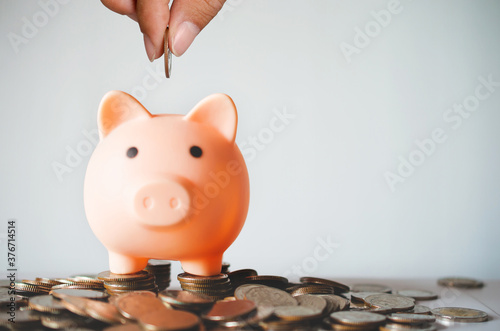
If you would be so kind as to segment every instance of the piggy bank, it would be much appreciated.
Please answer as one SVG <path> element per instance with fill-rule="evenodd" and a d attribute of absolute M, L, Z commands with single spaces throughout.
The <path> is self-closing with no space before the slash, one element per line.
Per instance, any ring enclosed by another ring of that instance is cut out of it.
<path fill-rule="evenodd" d="M 223 94 L 212 95 L 202 100 L 185 116 L 172 114 L 152 115 L 133 97 L 123 92 L 111 91 L 104 96 L 99 107 L 98 122 L 100 140 L 88 163 L 84 186 L 84 204 L 88 221 L 93 232 L 108 250 L 110 271 L 119 274 L 134 273 L 146 267 L 149 259 L 180 260 L 184 271 L 192 274 L 206 276 L 221 273 L 222 254 L 234 241 L 242 228 L 247 214 L 249 201 L 249 181 L 247 169 L 242 155 L 235 142 L 237 123 L 237 112 L 231 98 Z"/>

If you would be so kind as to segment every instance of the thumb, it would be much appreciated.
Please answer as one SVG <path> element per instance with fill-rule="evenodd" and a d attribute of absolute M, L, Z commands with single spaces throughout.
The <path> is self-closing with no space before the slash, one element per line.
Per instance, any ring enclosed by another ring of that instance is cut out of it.
<path fill-rule="evenodd" d="M 220 10 L 226 0 L 174 0 L 171 7 L 169 25 L 169 43 L 172 53 L 177 56 L 181 56 L 189 47 L 199 33 L 213 18 Z"/>

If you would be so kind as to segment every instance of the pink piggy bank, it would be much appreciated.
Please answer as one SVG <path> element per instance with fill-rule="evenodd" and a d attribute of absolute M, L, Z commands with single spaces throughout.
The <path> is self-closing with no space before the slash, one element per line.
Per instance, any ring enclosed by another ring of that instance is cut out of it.
<path fill-rule="evenodd" d="M 157 259 L 179 260 L 185 272 L 205 276 L 219 274 L 221 270 L 222 255 L 237 237 L 243 226 L 247 214 L 249 201 L 249 180 L 246 166 L 240 151 L 235 143 L 237 116 L 236 107 L 229 96 L 222 94 L 211 95 L 200 102 L 186 115 L 151 115 L 135 98 L 123 92 L 113 91 L 106 94 L 101 102 L 98 117 L 100 141 L 89 161 L 84 184 L 84 201 L 86 214 L 92 230 L 109 252 L 110 272 L 121 274 L 133 273 L 145 268 L 150 258 Z"/>

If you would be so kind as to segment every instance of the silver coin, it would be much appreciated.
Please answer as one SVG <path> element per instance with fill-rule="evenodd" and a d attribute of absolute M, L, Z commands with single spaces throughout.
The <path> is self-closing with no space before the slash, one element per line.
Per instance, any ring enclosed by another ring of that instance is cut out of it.
<path fill-rule="evenodd" d="M 381 324 L 387 320 L 385 316 L 379 314 L 367 312 L 345 311 L 343 312 L 335 312 L 330 314 L 330 318 L 337 323 L 354 326 L 369 325 L 374 325 Z"/>
<path fill-rule="evenodd" d="M 409 324 L 417 324 L 430 323 L 434 323 L 436 319 L 433 315 L 418 314 L 398 313 L 393 313 L 387 317 L 390 321 L 398 323 Z"/>
<path fill-rule="evenodd" d="M 259 306 L 271 306 L 275 307 L 280 306 L 297 306 L 298 304 L 297 300 L 288 293 L 279 289 L 265 286 L 251 288 L 246 294 L 245 298 L 252 301 Z"/>
<path fill-rule="evenodd" d="M 324 294 L 322 295 L 317 295 L 319 296 L 325 299 L 325 300 L 331 304 L 330 313 L 344 310 L 350 306 L 350 301 L 342 297 L 336 295 L 330 294 Z"/>
<path fill-rule="evenodd" d="M 435 331 L 437 330 L 436 326 L 432 324 L 430 325 L 407 325 L 395 323 L 388 323 L 383 326 L 379 326 L 379 331 Z"/>
<path fill-rule="evenodd" d="M 169 38 L 169 27 L 167 27 L 164 36 L 164 56 L 165 72 L 166 78 L 170 78 L 171 77 L 172 67 L 172 54 L 169 47 L 168 36 Z"/>
<path fill-rule="evenodd" d="M 234 295 L 237 299 L 241 300 L 245 299 L 245 296 L 248 291 L 253 288 L 260 287 L 264 286 L 263 285 L 251 284 L 243 284 L 245 285 L 238 286 L 235 291 L 234 294 Z"/>
<path fill-rule="evenodd" d="M 351 299 L 352 301 L 365 302 L 365 298 L 371 295 L 378 294 L 382 293 L 380 292 L 352 292 L 351 294 L 350 292 Z"/>
<path fill-rule="evenodd" d="M 413 309 L 406 311 L 402 312 L 404 313 L 421 314 L 431 314 L 431 310 L 429 307 L 421 305 L 415 305 Z M 397 311 L 396 313 L 398 313 Z"/>
<path fill-rule="evenodd" d="M 483 311 L 474 309 L 458 307 L 439 307 L 441 308 L 436 308 L 431 311 L 436 317 L 441 320 L 446 320 L 456 322 L 483 322 L 488 320 L 488 315 Z"/>
<path fill-rule="evenodd" d="M 393 312 L 409 310 L 414 308 L 414 299 L 408 297 L 397 295 L 392 294 L 388 294 L 382 293 L 384 294 L 379 294 L 371 295 L 365 298 L 366 303 L 374 307 L 380 308 L 391 309 Z"/>
<path fill-rule="evenodd" d="M 327 301 L 323 298 L 319 296 L 315 295 L 305 294 L 307 295 L 303 295 L 295 297 L 295 298 L 298 302 L 299 306 L 301 306 L 306 307 L 311 309 L 318 314 L 324 313 L 323 312 L 327 306 Z"/>
<path fill-rule="evenodd" d="M 376 284 L 355 284 L 351 286 L 351 292 L 366 292 L 385 293 L 391 293 L 392 289 L 389 287 L 384 285 Z"/>
<path fill-rule="evenodd" d="M 279 307 L 275 307 L 274 314 L 281 319 L 288 320 L 302 320 L 314 318 L 320 316 L 320 312 L 311 308 L 303 306 L 281 306 Z"/>
<path fill-rule="evenodd" d="M 410 290 L 405 290 L 397 291 L 397 294 L 400 295 L 410 297 L 416 300 L 422 301 L 423 300 L 433 300 L 438 298 L 438 295 L 433 292 L 424 290 L 416 290 L 408 289 Z"/>

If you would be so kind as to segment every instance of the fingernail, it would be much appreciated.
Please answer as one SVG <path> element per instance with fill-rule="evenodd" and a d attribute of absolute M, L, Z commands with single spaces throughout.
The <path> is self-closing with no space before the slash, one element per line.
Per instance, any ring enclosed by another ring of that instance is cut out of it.
<path fill-rule="evenodd" d="M 172 53 L 177 56 L 181 56 L 189 47 L 197 35 L 199 34 L 200 30 L 195 24 L 186 21 L 180 24 L 174 37 L 172 44 Z"/>
<path fill-rule="evenodd" d="M 152 42 L 148 36 L 146 35 L 144 35 L 144 42 L 147 55 L 151 63 L 152 62 L 153 62 L 155 58 L 155 54 L 156 54 L 155 48 Z"/>

